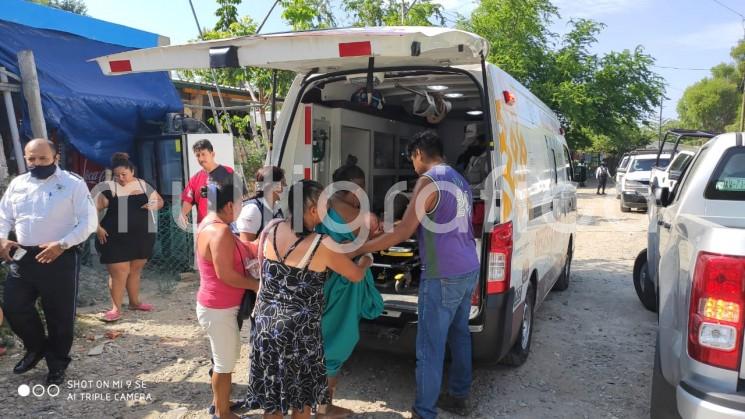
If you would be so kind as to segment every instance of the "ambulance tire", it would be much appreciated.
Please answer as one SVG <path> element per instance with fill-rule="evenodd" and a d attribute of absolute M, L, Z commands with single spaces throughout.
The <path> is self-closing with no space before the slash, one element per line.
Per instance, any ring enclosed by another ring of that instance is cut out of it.
<path fill-rule="evenodd" d="M 506 365 L 513 366 L 520 366 L 526 362 L 530 351 L 534 321 L 534 311 L 536 296 L 534 283 L 531 279 L 527 292 L 525 303 L 523 307 L 523 320 L 521 323 L 521 329 L 516 341 L 513 346 L 501 362 Z"/>

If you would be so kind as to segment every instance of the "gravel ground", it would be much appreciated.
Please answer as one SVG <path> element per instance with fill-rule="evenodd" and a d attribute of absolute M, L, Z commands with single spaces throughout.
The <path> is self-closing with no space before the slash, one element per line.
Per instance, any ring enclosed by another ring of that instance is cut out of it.
<path fill-rule="evenodd" d="M 537 313 L 530 358 L 522 367 L 477 367 L 474 372 L 473 399 L 476 405 L 474 417 L 547 418 L 648 418 L 649 385 L 651 378 L 655 324 L 655 315 L 644 310 L 634 294 L 631 275 L 634 258 L 645 245 L 646 215 L 638 213 L 622 214 L 613 195 L 598 196 L 589 188 L 579 192 L 579 224 L 571 286 L 566 292 L 551 293 Z M 112 325 L 99 322 L 94 315 L 108 307 L 100 298 L 100 287 L 106 287 L 101 276 L 89 275 L 93 306 L 79 308 L 78 336 L 73 347 L 73 363 L 68 372 L 68 381 L 56 396 L 19 396 L 19 386 L 26 385 L 39 394 L 47 371 L 43 364 L 21 377 L 9 372 L 22 355 L 17 345 L 0 358 L 0 417 L 58 417 L 187 418 L 207 417 L 206 408 L 212 398 L 207 376 L 209 366 L 208 345 L 196 322 L 194 307 L 195 279 L 182 281 L 167 295 L 159 294 L 156 282 L 144 280 L 146 301 L 156 304 L 156 313 L 127 313 L 122 321 Z M 414 359 L 381 353 L 358 351 L 343 369 L 337 403 L 358 412 L 358 417 L 391 418 L 411 417 L 408 412 L 414 396 Z M 245 390 L 248 351 L 245 344 L 234 382 L 234 396 L 239 397 Z M 88 355 L 102 346 L 101 355 Z"/>

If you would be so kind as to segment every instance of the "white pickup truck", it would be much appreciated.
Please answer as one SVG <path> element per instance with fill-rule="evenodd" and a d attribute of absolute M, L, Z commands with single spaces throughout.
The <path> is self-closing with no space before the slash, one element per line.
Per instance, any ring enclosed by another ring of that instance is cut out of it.
<path fill-rule="evenodd" d="M 651 403 L 651 418 L 677 417 L 690 418 L 745 418 L 745 364 L 742 359 L 745 321 L 745 149 L 742 132 L 718 135 L 701 147 L 672 191 L 665 187 L 657 188 L 658 209 L 657 218 L 659 261 L 655 270 L 656 274 L 647 285 L 655 291 L 659 320 L 655 356 Z"/>

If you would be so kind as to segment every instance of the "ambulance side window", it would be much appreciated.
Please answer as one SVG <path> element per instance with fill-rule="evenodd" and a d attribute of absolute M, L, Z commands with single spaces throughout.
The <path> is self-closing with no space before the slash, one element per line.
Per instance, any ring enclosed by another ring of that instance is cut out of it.
<path fill-rule="evenodd" d="M 556 154 L 554 149 L 552 147 L 551 152 L 553 167 L 554 183 L 558 185 L 558 180 L 557 161 Z"/>
<path fill-rule="evenodd" d="M 571 155 L 569 151 L 568 147 L 564 146 L 563 145 L 564 157 L 566 160 L 565 164 L 566 180 L 568 181 L 572 181 L 573 179 L 573 169 Z"/>

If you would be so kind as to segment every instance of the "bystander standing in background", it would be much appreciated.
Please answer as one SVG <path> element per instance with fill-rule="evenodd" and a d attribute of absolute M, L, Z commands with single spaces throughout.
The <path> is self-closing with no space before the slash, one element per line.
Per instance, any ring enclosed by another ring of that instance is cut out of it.
<path fill-rule="evenodd" d="M 128 295 L 129 309 L 149 312 L 154 308 L 151 304 L 143 303 L 139 297 L 141 273 L 147 261 L 152 255 L 156 234 L 156 213 L 164 204 L 163 199 L 153 188 L 141 179 L 135 177 L 135 168 L 126 153 L 115 153 L 110 161 L 114 179 L 105 183 L 105 188 L 96 198 L 97 210 L 106 212 L 97 231 L 97 248 L 100 254 L 100 262 L 106 265 L 109 275 L 109 287 L 112 300 L 112 309 L 101 315 L 101 320 L 111 322 L 119 320 L 121 316 L 125 289 Z"/>
<path fill-rule="evenodd" d="M 607 167 L 607 163 L 604 159 L 596 170 L 595 176 L 598 182 L 598 186 L 596 194 L 601 195 L 599 194 L 605 195 L 605 189 L 606 185 L 609 175 L 609 171 Z M 602 187 L 602 193 L 600 192 Z"/>
<path fill-rule="evenodd" d="M 186 225 L 188 217 L 194 205 L 197 205 L 197 223 L 201 223 L 208 213 L 208 199 L 202 192 L 209 182 L 220 184 L 224 184 L 228 183 L 235 184 L 234 179 L 234 170 L 230 167 L 218 164 L 215 159 L 215 154 L 213 146 L 210 141 L 205 139 L 197 141 L 193 146 L 192 149 L 199 164 L 203 170 L 192 176 L 182 194 L 181 222 Z"/>

